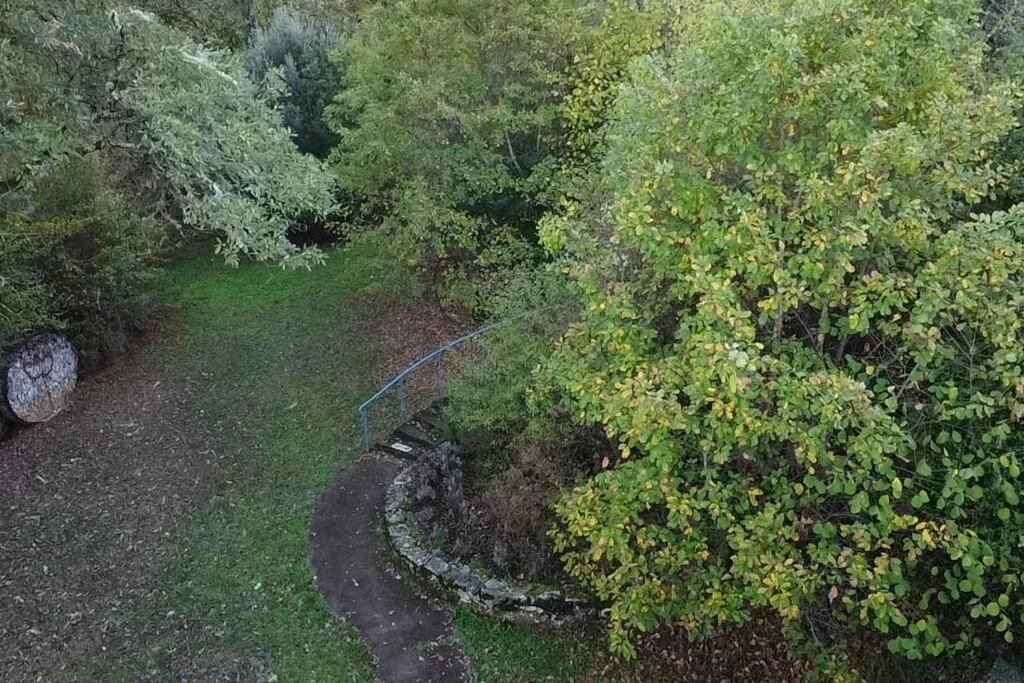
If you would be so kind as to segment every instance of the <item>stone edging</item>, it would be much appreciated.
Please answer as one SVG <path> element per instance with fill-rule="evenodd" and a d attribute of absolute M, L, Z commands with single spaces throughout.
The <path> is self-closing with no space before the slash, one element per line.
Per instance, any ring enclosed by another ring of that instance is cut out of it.
<path fill-rule="evenodd" d="M 389 541 L 400 559 L 414 575 L 457 597 L 460 602 L 477 611 L 511 621 L 536 623 L 541 622 L 562 625 L 595 616 L 596 609 L 587 599 L 569 594 L 554 588 L 493 577 L 480 570 L 449 557 L 426 542 L 422 529 L 412 513 L 412 466 L 403 469 L 388 488 L 385 504 L 385 519 Z"/>

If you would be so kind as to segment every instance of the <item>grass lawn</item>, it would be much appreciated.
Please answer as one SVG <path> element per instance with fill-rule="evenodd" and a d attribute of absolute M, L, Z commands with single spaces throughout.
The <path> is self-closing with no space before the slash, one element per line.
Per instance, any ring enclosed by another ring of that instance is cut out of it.
<path fill-rule="evenodd" d="M 197 409 L 213 434 L 213 445 L 233 465 L 224 473 L 216 494 L 197 511 L 173 541 L 171 558 L 160 575 L 157 596 L 131 614 L 127 640 L 122 636 L 105 652 L 84 653 L 75 677 L 97 680 L 188 678 L 299 681 L 373 680 L 369 655 L 357 635 L 328 614 L 314 589 L 308 561 L 308 527 L 316 499 L 335 473 L 361 453 L 355 407 L 376 388 L 373 375 L 383 352 L 372 337 L 373 317 L 418 295 L 414 279 L 397 271 L 369 244 L 332 253 L 325 267 L 293 272 L 252 265 L 230 270 L 204 249 L 171 263 L 160 283 L 176 309 L 168 340 L 155 345 L 153 361 L 175 376 L 198 379 Z M 460 611 L 455 621 L 477 676 L 482 681 L 574 680 L 584 668 L 583 647 L 538 631 L 516 628 Z"/>
<path fill-rule="evenodd" d="M 586 677 L 592 681 L 596 666 L 602 660 L 601 645 L 595 638 L 589 637 L 581 639 L 558 634 L 544 630 L 516 626 L 463 610 L 455 612 L 455 623 L 475 674 L 480 681 L 505 681 L 523 683 L 539 681 L 572 682 Z"/>
<path fill-rule="evenodd" d="M 365 247 L 333 254 L 325 266 L 309 271 L 289 272 L 255 265 L 230 270 L 206 250 L 169 266 L 162 284 L 177 310 L 172 342 L 157 355 L 170 371 L 200 377 L 202 418 L 213 428 L 219 449 L 240 450 L 231 457 L 240 462 L 215 498 L 193 518 L 176 544 L 174 559 L 161 578 L 162 599 L 135 614 L 136 632 L 146 635 L 135 655 L 115 677 L 179 671 L 198 677 L 238 674 L 244 678 L 315 681 L 372 680 L 369 656 L 357 636 L 327 614 L 314 589 L 307 559 L 308 525 L 315 500 L 335 472 L 360 453 L 354 408 L 373 388 L 371 375 L 379 349 L 366 335 L 366 320 L 359 312 L 358 300 L 373 298 L 380 303 L 411 295 L 411 281 L 398 277 L 387 296 L 375 290 L 387 267 L 372 249 Z"/>

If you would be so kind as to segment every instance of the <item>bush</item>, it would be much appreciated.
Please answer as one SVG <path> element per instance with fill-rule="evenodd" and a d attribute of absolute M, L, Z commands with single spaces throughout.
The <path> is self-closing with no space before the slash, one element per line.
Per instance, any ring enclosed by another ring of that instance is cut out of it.
<path fill-rule="evenodd" d="M 561 490 L 593 472 L 597 450 L 582 431 L 555 411 L 538 409 L 531 372 L 551 354 L 558 338 L 578 315 L 578 298 L 565 274 L 554 269 L 534 266 L 504 272 L 485 283 L 477 283 L 483 302 L 479 311 L 497 325 L 482 341 L 487 362 L 472 366 L 465 375 L 451 385 L 445 413 L 457 441 L 465 450 L 466 486 L 472 513 L 471 523 L 462 530 L 457 547 L 468 560 L 484 562 L 503 572 L 545 580 L 561 574 L 554 547 L 545 535 L 554 520 L 551 506 Z"/>
<path fill-rule="evenodd" d="M 1020 506 L 1024 365 L 1020 358 L 1024 331 L 1024 208 L 971 216 L 1005 179 L 990 159 L 992 145 L 1015 126 L 1016 90 L 988 75 L 976 4 L 949 0 L 751 2 L 702 6 L 670 56 L 637 62 L 618 101 L 600 181 L 610 192 L 609 210 L 547 223 L 548 245 L 574 247 L 569 235 L 590 225 L 607 255 L 577 268 L 588 299 L 583 318 L 564 339 L 545 372 L 580 424 L 601 426 L 620 448 L 616 463 L 559 501 L 556 539 L 569 571 L 610 603 L 612 648 L 632 655 L 634 637 L 671 621 L 700 636 L 719 624 L 745 622 L 759 609 L 776 611 L 794 635 L 813 632 L 815 641 L 841 646 L 848 628 L 882 634 L 892 652 L 916 659 L 1008 642 L 1024 635 L 1024 596 L 1019 569 L 1024 563 L 1024 510 Z"/>
<path fill-rule="evenodd" d="M 327 126 L 323 118 L 324 107 L 342 87 L 342 75 L 340 67 L 330 57 L 330 52 L 338 48 L 340 36 L 338 31 L 314 27 L 291 9 L 281 8 L 276 11 L 268 28 L 258 30 L 251 40 L 247 57 L 248 70 L 256 82 L 262 81 L 270 69 L 281 69 L 287 91 L 282 98 L 284 123 L 292 131 L 297 147 L 304 152 L 324 159 L 338 139 Z"/>
<path fill-rule="evenodd" d="M 558 338 L 578 315 L 578 298 L 564 274 L 541 267 L 523 267 L 513 272 L 505 272 L 484 289 L 482 313 L 497 326 L 481 340 L 488 362 L 471 368 L 450 389 L 446 413 L 451 423 L 460 434 L 459 440 L 464 443 L 468 440 L 507 443 L 512 435 L 526 431 L 534 417 L 546 420 L 545 412 L 530 410 L 531 372 L 550 355 Z M 551 425 L 533 421 L 532 430 L 551 432 Z"/>
<path fill-rule="evenodd" d="M 40 208 L 28 217 L 3 216 L 0 220 L 0 299 L 0 340 L 12 340 L 42 329 L 63 329 L 78 347 L 85 365 L 91 366 L 124 349 L 128 334 L 148 320 L 154 309 L 147 285 L 154 271 L 153 255 L 160 233 L 154 223 L 136 217 L 121 200 L 103 188 L 103 177 L 94 157 L 69 160 L 38 182 L 34 204 Z"/>

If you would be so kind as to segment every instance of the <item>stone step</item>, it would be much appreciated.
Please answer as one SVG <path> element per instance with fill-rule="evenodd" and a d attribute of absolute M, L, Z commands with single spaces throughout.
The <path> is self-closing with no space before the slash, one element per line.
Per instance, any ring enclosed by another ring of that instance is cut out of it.
<path fill-rule="evenodd" d="M 435 432 L 439 430 L 443 422 L 443 418 L 440 405 L 435 403 L 428 408 L 418 411 L 413 417 L 412 421 L 428 432 Z"/>
<path fill-rule="evenodd" d="M 395 431 L 394 436 L 400 439 L 411 441 L 430 448 L 437 446 L 440 442 L 438 436 L 432 432 L 422 428 L 414 423 L 408 423 L 401 426 Z"/>
<path fill-rule="evenodd" d="M 386 441 L 379 444 L 379 449 L 390 455 L 397 456 L 404 459 L 412 461 L 416 461 L 423 455 L 426 450 L 423 445 L 410 439 L 401 437 L 397 434 L 392 434 Z"/>

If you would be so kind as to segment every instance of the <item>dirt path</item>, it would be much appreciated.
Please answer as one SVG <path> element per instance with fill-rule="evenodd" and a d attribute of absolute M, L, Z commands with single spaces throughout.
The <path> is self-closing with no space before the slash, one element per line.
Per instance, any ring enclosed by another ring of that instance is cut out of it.
<path fill-rule="evenodd" d="M 450 338 L 449 322 L 426 302 L 374 289 L 374 282 L 391 273 L 387 260 L 366 247 L 341 252 L 310 274 L 254 266 L 231 270 L 203 255 L 187 256 L 169 269 L 167 285 L 180 309 L 166 337 L 138 343 L 133 355 L 81 384 L 70 409 L 52 421 L 0 443 L 0 681 L 175 680 L 179 681 L 370 680 L 372 672 L 366 648 L 354 631 L 331 618 L 312 585 L 308 554 L 310 516 L 332 473 L 359 453 L 355 407 L 389 372 Z M 372 537 L 372 507 L 355 506 L 351 520 L 362 514 L 367 527 L 347 527 L 360 543 Z M 456 652 L 442 643 L 438 652 Z"/>
<path fill-rule="evenodd" d="M 148 598 L 156 588 L 152 578 L 165 553 L 168 539 L 198 501 L 207 499 L 231 474 L 230 461 L 223 462 L 210 444 L 209 431 L 197 417 L 192 387 L 186 380 L 172 380 L 140 354 L 117 369 L 82 383 L 71 408 L 51 422 L 25 431 L 0 446 L 0 681 L 35 679 L 82 648 L 122 629 L 131 609 Z"/>
<path fill-rule="evenodd" d="M 332 612 L 361 633 L 374 656 L 377 675 L 387 683 L 447 683 L 467 680 L 466 667 L 456 640 L 448 611 L 422 597 L 396 576 L 388 561 L 379 528 L 386 487 L 404 465 L 385 456 L 368 455 L 346 468 L 321 497 L 311 531 L 311 557 L 317 586 Z"/>

